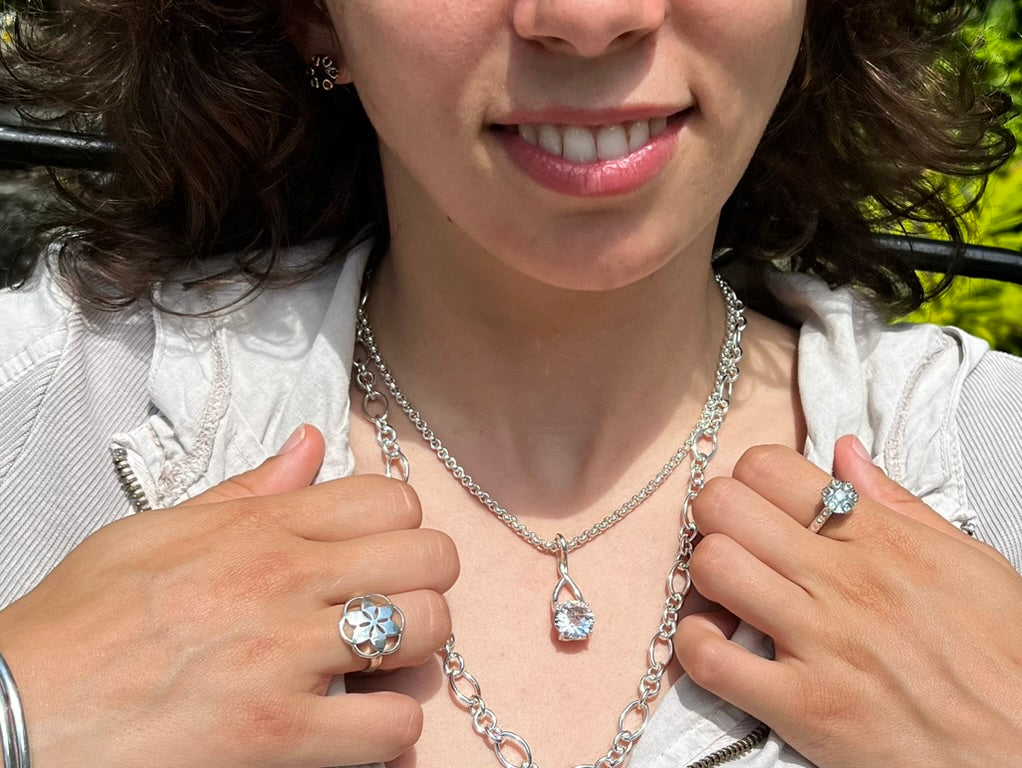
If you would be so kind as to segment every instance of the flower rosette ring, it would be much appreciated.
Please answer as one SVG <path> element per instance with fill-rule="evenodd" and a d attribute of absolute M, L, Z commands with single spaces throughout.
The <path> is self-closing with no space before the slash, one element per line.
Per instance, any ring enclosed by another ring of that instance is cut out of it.
<path fill-rule="evenodd" d="M 859 497 L 851 483 L 833 479 L 822 491 L 823 508 L 809 525 L 809 532 L 818 532 L 833 514 L 844 515 L 851 513 Z"/>
<path fill-rule="evenodd" d="M 382 661 L 382 657 L 396 652 L 400 646 L 405 624 L 404 613 L 386 597 L 378 594 L 371 594 L 352 598 L 345 603 L 339 625 L 339 629 L 342 640 L 351 647 L 355 654 L 370 661 L 367 671 L 374 671 Z"/>

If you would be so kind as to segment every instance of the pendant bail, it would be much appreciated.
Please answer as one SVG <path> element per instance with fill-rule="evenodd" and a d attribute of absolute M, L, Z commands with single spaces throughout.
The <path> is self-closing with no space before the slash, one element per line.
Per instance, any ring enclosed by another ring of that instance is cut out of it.
<path fill-rule="evenodd" d="M 563 641 L 578 641 L 587 640 L 591 635 L 594 627 L 595 617 L 589 605 L 584 599 L 581 591 L 569 574 L 567 561 L 568 551 L 568 544 L 564 536 L 558 532 L 554 540 L 557 547 L 557 564 L 559 579 L 552 593 L 552 609 L 554 626 L 558 633 L 559 639 Z M 559 602 L 560 593 L 565 589 L 569 591 L 572 598 L 563 602 Z"/>
<path fill-rule="evenodd" d="M 563 578 L 568 578 L 568 568 L 567 564 L 568 548 L 568 544 L 566 538 L 560 533 L 556 533 L 554 541 L 557 547 L 557 565 L 559 574 Z"/>

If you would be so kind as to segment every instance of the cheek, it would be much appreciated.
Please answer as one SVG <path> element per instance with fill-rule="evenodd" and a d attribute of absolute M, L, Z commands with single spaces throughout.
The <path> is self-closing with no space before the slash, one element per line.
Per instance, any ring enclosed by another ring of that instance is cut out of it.
<path fill-rule="evenodd" d="M 506 26 L 503 0 L 335 0 L 337 31 L 348 69 L 364 106 L 381 140 L 410 168 L 456 160 L 445 156 L 469 139 L 473 128 L 478 131 L 479 89 L 472 87 L 473 79 L 494 69 L 491 65 L 500 48 L 498 42 Z M 431 157 L 422 157 L 421 146 L 433 146 Z"/>
<path fill-rule="evenodd" d="M 705 180 L 703 207 L 719 209 L 737 184 L 752 157 L 785 86 L 797 53 L 804 23 L 805 0 L 678 0 L 674 5 L 681 63 L 699 107 L 698 118 L 693 122 L 688 161 L 696 169 L 692 175 Z M 693 194 L 682 182 L 683 188 L 677 194 Z"/>
<path fill-rule="evenodd" d="M 449 91 L 454 84 L 453 78 L 469 71 L 493 38 L 493 31 L 499 27 L 502 17 L 496 11 L 500 4 L 489 0 L 467 3 L 462 0 L 333 0 L 338 36 L 345 60 L 359 90 L 370 91 L 381 84 L 393 90 L 420 91 L 423 87 Z"/>
<path fill-rule="evenodd" d="M 800 37 L 806 14 L 806 0 L 718 0 L 712 3 L 705 0 L 675 0 L 674 14 L 689 38 L 700 43 L 700 48 L 714 41 L 730 55 L 739 55 L 745 58 L 761 56 L 791 40 L 797 42 Z"/>
<path fill-rule="evenodd" d="M 683 33 L 702 65 L 695 71 L 706 77 L 706 87 L 698 95 L 703 108 L 722 117 L 743 118 L 754 124 L 765 124 L 786 83 L 798 50 L 806 13 L 806 0 L 721 0 L 711 3 L 704 0 L 685 0 L 677 5 Z"/>

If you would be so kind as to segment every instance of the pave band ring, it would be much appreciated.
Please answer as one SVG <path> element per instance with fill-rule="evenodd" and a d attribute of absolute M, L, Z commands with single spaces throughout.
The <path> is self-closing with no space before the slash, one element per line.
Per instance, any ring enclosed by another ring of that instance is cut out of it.
<path fill-rule="evenodd" d="M 833 514 L 845 515 L 852 511 L 859 498 L 857 493 L 851 483 L 833 479 L 822 491 L 823 508 L 808 526 L 809 532 L 818 532 Z"/>
<path fill-rule="evenodd" d="M 373 672 L 382 664 L 382 657 L 394 653 L 399 649 L 405 624 L 404 613 L 386 597 L 377 593 L 352 598 L 345 603 L 339 625 L 340 636 L 358 657 L 370 660 L 365 672 Z"/>

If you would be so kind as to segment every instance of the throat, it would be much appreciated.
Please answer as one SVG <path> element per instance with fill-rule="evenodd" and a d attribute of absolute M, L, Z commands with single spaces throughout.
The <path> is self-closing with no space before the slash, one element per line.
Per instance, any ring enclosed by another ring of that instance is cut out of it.
<path fill-rule="evenodd" d="M 514 529 L 504 506 L 493 497 L 498 493 L 517 502 L 526 500 L 522 488 L 529 488 L 529 497 L 543 499 L 542 510 L 522 503 L 532 516 L 551 515 L 564 519 L 582 514 L 598 500 L 634 483 L 638 465 L 659 467 L 659 471 L 601 523 L 612 525 L 654 493 L 694 449 L 702 450 L 701 441 L 714 436 L 728 410 L 732 385 L 737 377 L 745 319 L 742 306 L 726 283 L 717 279 L 727 309 L 723 341 L 713 374 L 701 374 L 709 393 L 703 403 L 686 398 L 668 397 L 667 419 L 659 424 L 647 414 L 619 405 L 589 419 L 581 418 L 578 409 L 566 408 L 545 412 L 542 396 L 516 404 L 501 402 L 501 407 L 466 421 L 464 412 L 447 410 L 449 424 L 454 425 L 442 439 L 404 390 L 382 352 L 364 300 L 358 313 L 357 338 L 361 352 L 356 357 L 354 382 L 366 402 L 377 407 L 370 414 L 391 470 L 398 469 L 407 480 L 408 464 L 391 422 L 390 401 L 400 407 L 434 454 L 460 483 Z M 489 459 L 474 478 L 458 456 L 485 456 Z M 673 442 L 677 447 L 653 464 L 649 457 Z M 610 423 L 632 427 L 619 437 L 607 432 Z M 579 403 L 593 407 L 590 398 L 580 397 Z M 505 481 L 508 476 L 517 477 L 515 486 Z M 502 418 L 507 428 L 499 429 Z"/>
<path fill-rule="evenodd" d="M 364 310 L 378 348 L 403 392 L 455 456 L 488 455 L 498 464 L 533 481 L 557 497 L 588 486 L 621 460 L 621 451 L 689 423 L 713 386 L 727 308 L 708 264 L 679 273 L 681 264 L 619 289 L 604 291 L 567 290 L 529 280 L 509 270 L 487 271 L 474 262 L 459 262 L 453 275 L 447 270 L 441 280 L 399 252 L 373 275 Z"/>

